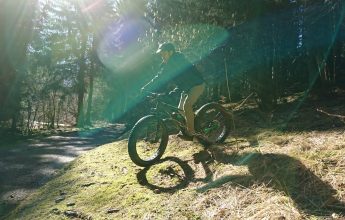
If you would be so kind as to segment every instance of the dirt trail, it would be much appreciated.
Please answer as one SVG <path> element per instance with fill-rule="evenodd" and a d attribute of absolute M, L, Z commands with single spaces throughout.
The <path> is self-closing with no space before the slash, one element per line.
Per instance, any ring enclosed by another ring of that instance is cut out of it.
<path fill-rule="evenodd" d="M 13 144 L 6 145 L 0 148 L 0 219 L 3 219 L 6 214 L 14 208 L 31 193 L 56 175 L 59 169 L 83 153 L 98 146 L 114 141 L 120 137 L 125 130 L 124 125 L 117 125 L 115 126 L 101 129 L 97 129 L 81 132 L 72 132 L 41 138 L 35 138 Z"/>

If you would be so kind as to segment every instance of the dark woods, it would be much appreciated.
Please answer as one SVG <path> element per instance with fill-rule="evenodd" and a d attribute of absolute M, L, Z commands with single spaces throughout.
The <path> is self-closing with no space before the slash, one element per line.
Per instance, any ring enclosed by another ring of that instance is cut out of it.
<path fill-rule="evenodd" d="M 156 73 L 160 59 L 153 54 L 159 42 L 171 41 L 195 63 L 208 82 L 207 99 L 217 101 L 223 97 L 226 101 L 237 101 L 254 92 L 260 109 L 267 112 L 274 110 L 280 98 L 295 92 L 303 92 L 320 97 L 329 96 L 338 90 L 344 89 L 345 81 L 345 25 L 344 21 L 345 5 L 344 1 L 272 0 L 258 1 L 254 0 L 240 1 L 219 0 L 215 1 L 179 0 L 168 0 L 99 1 L 96 5 L 91 1 L 18 1 L 2 0 L 0 6 L 0 127 L 27 134 L 36 129 L 49 129 L 70 125 L 85 127 L 100 121 L 114 122 L 134 118 L 144 109 L 135 108 L 142 99 L 139 94 L 139 88 L 143 85 Z"/>

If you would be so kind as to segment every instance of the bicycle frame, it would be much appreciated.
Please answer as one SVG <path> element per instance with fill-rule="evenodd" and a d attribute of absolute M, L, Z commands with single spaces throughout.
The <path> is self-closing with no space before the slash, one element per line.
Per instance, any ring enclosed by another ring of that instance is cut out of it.
<path fill-rule="evenodd" d="M 152 100 L 155 102 L 155 106 L 152 110 L 151 108 L 151 113 L 159 118 L 164 122 L 167 123 L 169 120 L 176 126 L 181 130 L 182 129 L 186 129 L 186 125 L 184 117 L 179 111 L 179 110 L 181 110 L 176 107 L 163 101 L 158 97 L 157 97 Z M 177 118 L 181 118 L 180 120 Z"/>

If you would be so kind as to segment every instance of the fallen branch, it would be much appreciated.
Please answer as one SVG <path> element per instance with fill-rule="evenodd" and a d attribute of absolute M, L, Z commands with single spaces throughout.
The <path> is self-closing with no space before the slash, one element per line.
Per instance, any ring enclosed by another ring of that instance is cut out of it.
<path fill-rule="evenodd" d="M 327 112 L 320 109 L 317 109 L 317 111 L 327 115 L 327 116 L 336 117 L 341 119 L 345 119 L 345 116 L 341 115 L 333 114 Z"/>
<path fill-rule="evenodd" d="M 254 93 L 252 93 L 244 99 L 240 104 L 233 109 L 233 111 L 240 109 L 244 104 Z"/>
<path fill-rule="evenodd" d="M 343 123 L 345 123 L 345 116 L 341 115 L 333 114 L 326 112 L 320 109 L 316 109 L 318 110 L 316 111 L 327 115 L 328 116 L 337 118 Z"/>

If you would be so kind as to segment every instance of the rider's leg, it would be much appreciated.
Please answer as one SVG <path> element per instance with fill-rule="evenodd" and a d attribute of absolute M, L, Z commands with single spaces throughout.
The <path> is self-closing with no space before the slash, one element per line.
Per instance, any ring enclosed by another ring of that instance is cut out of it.
<path fill-rule="evenodd" d="M 186 121 L 187 129 L 190 134 L 194 134 L 195 133 L 194 124 L 194 115 L 193 106 L 204 91 L 205 87 L 205 84 L 201 84 L 194 87 L 190 90 L 186 99 L 184 102 L 183 109 L 184 109 Z"/>

